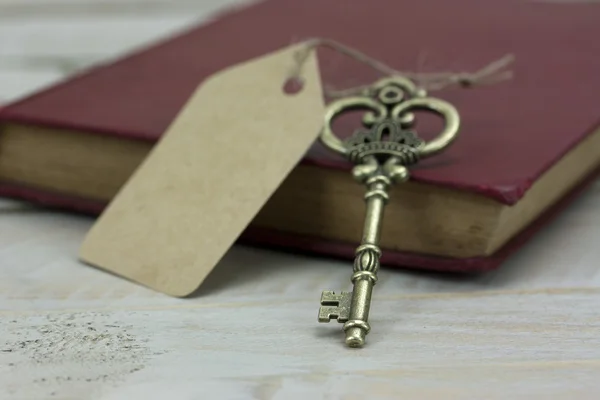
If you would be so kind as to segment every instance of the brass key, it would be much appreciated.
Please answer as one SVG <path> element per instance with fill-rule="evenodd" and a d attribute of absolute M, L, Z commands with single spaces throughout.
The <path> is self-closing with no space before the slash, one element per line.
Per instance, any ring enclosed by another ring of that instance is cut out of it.
<path fill-rule="evenodd" d="M 458 112 L 452 105 L 442 100 L 429 97 L 410 80 L 403 77 L 393 77 L 380 80 L 364 91 L 362 95 L 340 99 L 331 103 L 326 110 L 325 121 L 320 138 L 323 144 L 332 150 L 344 156 L 355 165 L 352 172 L 355 179 L 366 185 L 367 191 L 365 195 L 366 215 L 361 243 L 356 250 L 352 277 L 353 291 L 336 294 L 330 290 L 322 293 L 318 322 L 329 322 L 332 318 L 343 324 L 348 347 L 362 347 L 370 330 L 368 319 L 372 293 L 380 265 L 381 250 L 378 246 L 384 208 L 388 200 L 388 190 L 392 183 L 407 181 L 409 177 L 408 166 L 415 164 L 419 159 L 435 154 L 447 147 L 456 137 L 460 123 Z M 414 110 L 431 111 L 445 119 L 444 129 L 432 141 L 424 142 L 411 128 L 415 121 Z M 358 130 L 346 140 L 342 141 L 332 131 L 331 124 L 336 117 L 346 112 L 361 109 L 369 110 L 363 117 L 363 129 Z"/>

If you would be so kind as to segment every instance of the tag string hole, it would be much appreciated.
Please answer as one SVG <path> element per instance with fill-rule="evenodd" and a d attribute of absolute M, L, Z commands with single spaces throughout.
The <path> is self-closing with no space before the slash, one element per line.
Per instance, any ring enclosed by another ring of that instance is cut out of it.
<path fill-rule="evenodd" d="M 289 77 L 285 82 L 283 86 L 283 92 L 286 94 L 291 95 L 295 95 L 302 91 L 302 90 L 304 86 L 304 80 L 300 77 Z"/>

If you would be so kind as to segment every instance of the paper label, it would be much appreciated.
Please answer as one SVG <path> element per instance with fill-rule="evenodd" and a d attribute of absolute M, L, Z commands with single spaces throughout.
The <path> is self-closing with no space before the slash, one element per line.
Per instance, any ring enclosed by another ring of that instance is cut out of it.
<path fill-rule="evenodd" d="M 320 74 L 314 51 L 303 68 L 304 86 L 297 94 L 286 94 L 282 89 L 295 53 L 303 44 L 299 44 L 229 68 L 210 77 L 200 86 L 159 142 L 102 214 L 88 234 L 80 250 L 80 260 L 172 296 L 186 296 L 195 291 L 299 161 L 317 137 L 322 123 L 324 108 Z"/>

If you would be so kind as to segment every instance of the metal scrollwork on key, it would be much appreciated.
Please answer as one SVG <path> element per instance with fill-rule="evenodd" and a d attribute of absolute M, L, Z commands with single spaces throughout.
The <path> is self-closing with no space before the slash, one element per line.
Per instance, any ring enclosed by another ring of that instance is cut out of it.
<path fill-rule="evenodd" d="M 344 156 L 355 165 L 352 172 L 355 179 L 366 185 L 367 191 L 365 195 L 366 215 L 361 243 L 356 250 L 352 279 L 353 291 L 337 294 L 331 291 L 324 291 L 321 297 L 321 306 L 319 312 L 319 322 L 328 322 L 333 318 L 344 324 L 347 345 L 351 347 L 362 347 L 370 330 L 368 319 L 372 292 L 380 265 L 381 250 L 378 245 L 384 207 L 388 200 L 388 190 L 391 184 L 408 180 L 409 176 L 408 167 L 423 158 L 436 154 L 452 143 L 458 132 L 460 120 L 457 110 L 448 102 L 429 97 L 410 80 L 403 77 L 391 77 L 380 80 L 370 87 L 364 95 L 339 99 L 328 106 L 320 139 L 326 147 Z M 427 142 L 420 138 L 412 128 L 417 110 L 436 113 L 444 119 L 444 129 L 432 140 Z M 363 119 L 364 129 L 359 129 L 348 139 L 342 140 L 333 133 L 331 125 L 334 119 L 345 112 L 366 109 Z"/>

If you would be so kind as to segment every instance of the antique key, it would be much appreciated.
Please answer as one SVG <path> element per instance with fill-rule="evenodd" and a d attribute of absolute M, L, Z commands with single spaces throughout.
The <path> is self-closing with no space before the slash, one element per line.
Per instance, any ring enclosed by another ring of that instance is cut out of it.
<path fill-rule="evenodd" d="M 348 347 L 362 347 L 370 330 L 368 321 L 372 292 L 380 265 L 381 250 L 378 246 L 384 208 L 388 198 L 388 189 L 392 183 L 408 181 L 409 175 L 407 167 L 416 163 L 420 159 L 438 153 L 453 142 L 459 129 L 460 119 L 457 110 L 446 101 L 429 97 L 410 80 L 403 77 L 389 77 L 376 82 L 360 96 L 343 98 L 333 102 L 327 107 L 324 124 L 320 137 L 323 144 L 330 149 L 344 156 L 355 165 L 352 172 L 355 179 L 366 185 L 367 191 L 365 195 L 366 213 L 361 243 L 356 250 L 352 277 L 353 291 L 337 293 L 328 290 L 322 293 L 318 322 L 329 322 L 332 318 L 343 324 Z M 416 119 L 412 111 L 417 110 L 436 113 L 444 119 L 444 128 L 433 140 L 425 142 L 411 129 Z M 362 122 L 365 129 L 358 130 L 346 140 L 341 140 L 333 133 L 331 125 L 336 117 L 346 112 L 366 109 Z"/>

